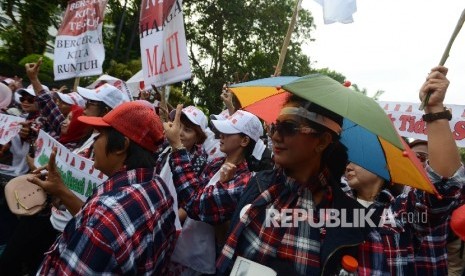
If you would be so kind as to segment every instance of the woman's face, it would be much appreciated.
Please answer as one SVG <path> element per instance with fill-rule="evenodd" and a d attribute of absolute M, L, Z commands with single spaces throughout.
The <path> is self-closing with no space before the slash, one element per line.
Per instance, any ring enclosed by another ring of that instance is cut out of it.
<path fill-rule="evenodd" d="M 21 108 L 27 113 L 35 112 L 38 111 L 38 107 L 36 102 L 35 101 L 35 97 L 25 92 L 20 96 L 20 98 Z"/>
<path fill-rule="evenodd" d="M 67 133 L 69 129 L 70 123 L 73 117 L 73 116 L 72 112 L 69 112 L 65 120 L 62 122 L 61 127 L 61 134 L 67 134 Z"/>
<path fill-rule="evenodd" d="M 56 103 L 59 109 L 64 116 L 67 116 L 71 111 L 71 109 L 72 105 L 68 104 L 60 99 L 58 95 L 57 95 L 55 99 L 55 103 Z"/>
<path fill-rule="evenodd" d="M 352 189 L 357 190 L 364 188 L 368 186 L 372 186 L 379 181 L 380 178 L 376 175 L 365 169 L 351 162 L 347 165 L 345 175 L 347 182 Z"/>
<path fill-rule="evenodd" d="M 281 114 L 277 119 L 274 130 L 272 126 L 271 137 L 273 144 L 274 160 L 276 164 L 285 169 L 295 169 L 319 166 L 322 152 L 323 150 L 320 140 L 320 135 L 313 129 L 303 124 L 301 117 L 295 115 L 285 114 Z M 285 107 L 298 107 L 296 104 L 286 104 Z"/>
<path fill-rule="evenodd" d="M 219 134 L 220 138 L 220 150 L 226 154 L 226 155 L 230 155 L 239 150 L 242 150 L 242 144 L 244 140 L 244 137 L 240 134 L 227 134 L 221 133 Z"/>
<path fill-rule="evenodd" d="M 94 145 L 93 143 L 94 153 L 94 167 L 99 170 L 106 175 L 110 177 L 115 172 L 122 168 L 120 164 L 121 161 L 117 154 L 110 152 L 107 155 L 106 149 L 108 141 L 108 132 L 103 129 L 96 129 L 100 133 L 94 139 Z"/>
<path fill-rule="evenodd" d="M 183 145 L 187 150 L 191 150 L 193 146 L 197 143 L 198 139 L 197 134 L 193 129 L 185 125 L 181 122 L 181 129 L 180 138 L 181 142 Z"/>

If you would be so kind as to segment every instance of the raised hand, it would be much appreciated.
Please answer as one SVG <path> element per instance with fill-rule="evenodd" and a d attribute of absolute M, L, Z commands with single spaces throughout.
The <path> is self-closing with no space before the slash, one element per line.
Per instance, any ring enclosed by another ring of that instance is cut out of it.
<path fill-rule="evenodd" d="M 164 131 L 165 131 L 165 135 L 169 142 L 172 148 L 180 148 L 183 146 L 180 139 L 181 125 L 180 119 L 182 111 L 183 105 L 179 104 L 176 109 L 176 114 L 174 120 L 171 122 L 167 122 L 163 123 Z"/>

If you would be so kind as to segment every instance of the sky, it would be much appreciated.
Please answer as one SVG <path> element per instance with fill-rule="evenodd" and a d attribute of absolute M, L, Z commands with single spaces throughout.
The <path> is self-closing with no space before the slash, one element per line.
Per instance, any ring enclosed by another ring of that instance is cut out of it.
<path fill-rule="evenodd" d="M 359 88 L 366 88 L 370 97 L 378 90 L 386 91 L 379 100 L 419 103 L 418 92 L 430 70 L 439 63 L 444 51 L 465 6 L 465 0 L 357 0 L 357 12 L 353 14 L 354 22 L 349 24 L 336 23 L 325 25 L 323 21 L 323 11 L 321 6 L 313 0 L 303 0 L 302 7 L 312 13 L 316 27 L 312 34 L 315 41 L 303 46 L 304 52 L 311 57 L 313 68 L 328 68 L 336 71 L 346 76 L 347 80 L 357 84 Z M 465 105 L 465 25 L 454 42 L 445 66 L 449 68 L 449 72 L 447 76 L 450 81 L 450 85 L 444 103 Z"/>

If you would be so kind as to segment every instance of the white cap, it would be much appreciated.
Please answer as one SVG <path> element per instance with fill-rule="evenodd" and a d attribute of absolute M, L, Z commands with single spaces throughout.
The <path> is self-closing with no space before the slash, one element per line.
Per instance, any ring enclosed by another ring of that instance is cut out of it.
<path fill-rule="evenodd" d="M 227 109 L 223 110 L 220 114 L 216 115 L 217 114 L 211 114 L 210 117 L 212 120 L 225 120 L 230 117 L 229 112 L 229 111 L 230 110 Z"/>
<path fill-rule="evenodd" d="M 202 131 L 206 132 L 205 131 L 208 126 L 208 120 L 205 114 L 201 110 L 194 106 L 190 106 L 183 108 L 182 111 L 191 122 L 201 127 Z"/>
<path fill-rule="evenodd" d="M 128 96 L 120 90 L 115 87 L 107 83 L 102 85 L 95 89 L 88 89 L 80 87 L 77 88 L 77 92 L 83 97 L 89 100 L 105 102 L 104 103 L 113 109 L 119 105 L 125 102 L 129 102 Z"/>
<path fill-rule="evenodd" d="M 78 92 L 73 92 L 65 94 L 60 92 L 56 92 L 56 93 L 61 100 L 66 103 L 70 105 L 77 105 L 81 107 L 85 107 L 85 101 L 82 96 L 77 93 Z"/>
<path fill-rule="evenodd" d="M 231 116 L 226 120 L 212 120 L 214 127 L 220 132 L 226 134 L 233 134 L 242 133 L 248 136 L 256 142 L 260 139 L 260 137 L 263 133 L 263 129 L 262 125 L 260 121 L 256 116 L 251 113 L 242 110 L 238 110 Z"/>
<path fill-rule="evenodd" d="M 33 89 L 31 88 L 21 88 L 17 90 L 16 93 L 17 94 L 19 95 L 17 96 L 22 96 L 20 95 L 24 92 L 22 91 L 26 92 L 31 95 L 35 97 L 36 95 Z"/>
<path fill-rule="evenodd" d="M 24 91 L 33 96 L 37 96 L 36 95 L 33 88 L 32 84 L 28 86 L 26 87 L 28 88 L 19 88 L 16 92 L 20 94 L 22 94 L 22 91 Z M 47 86 L 43 85 L 42 84 L 42 89 L 47 92 L 50 92 L 49 88 Z"/>
<path fill-rule="evenodd" d="M 15 82 L 15 80 L 10 78 L 6 78 L 3 80 L 1 81 L 3 82 L 7 85 L 11 84 L 11 83 Z"/>

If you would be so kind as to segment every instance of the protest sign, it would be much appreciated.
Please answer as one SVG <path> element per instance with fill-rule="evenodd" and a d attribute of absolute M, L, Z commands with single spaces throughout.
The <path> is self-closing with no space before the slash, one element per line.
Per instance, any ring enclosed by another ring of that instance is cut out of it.
<path fill-rule="evenodd" d="M 402 102 L 378 101 L 379 105 L 383 108 L 390 118 L 399 134 L 402 136 L 418 139 L 427 140 L 426 123 L 421 119 L 424 112 L 419 110 L 419 104 Z M 450 122 L 450 127 L 458 147 L 465 147 L 465 106 L 459 105 L 447 105 L 452 111 L 453 118 Z"/>
<path fill-rule="evenodd" d="M 35 157 L 34 162 L 37 167 L 47 165 L 53 148 L 56 147 L 57 149 L 56 161 L 57 167 L 66 186 L 78 196 L 81 200 L 85 201 L 92 194 L 94 189 L 108 178 L 103 173 L 95 169 L 92 161 L 73 153 L 50 136 L 45 132 L 41 130 L 36 141 Z"/>
<path fill-rule="evenodd" d="M 145 82 L 145 87 L 149 87 L 153 84 L 159 87 L 191 78 L 191 71 L 187 51 L 182 8 L 182 0 L 169 0 L 165 1 L 151 0 L 142 0 L 141 6 L 140 25 L 140 38 L 143 78 Z"/>
<path fill-rule="evenodd" d="M 54 70 L 55 80 L 67 79 L 77 77 L 98 75 L 102 73 L 102 66 L 105 56 L 104 47 L 102 37 L 102 30 L 104 15 L 104 10 L 108 0 L 71 0 L 68 4 L 63 20 L 55 41 L 54 58 Z"/>
<path fill-rule="evenodd" d="M 14 136 L 18 135 L 19 131 L 20 131 L 21 127 L 20 123 L 25 121 L 25 119 L 20 117 L 2 114 L 0 114 L 0 145 L 3 145 L 8 143 Z"/>

